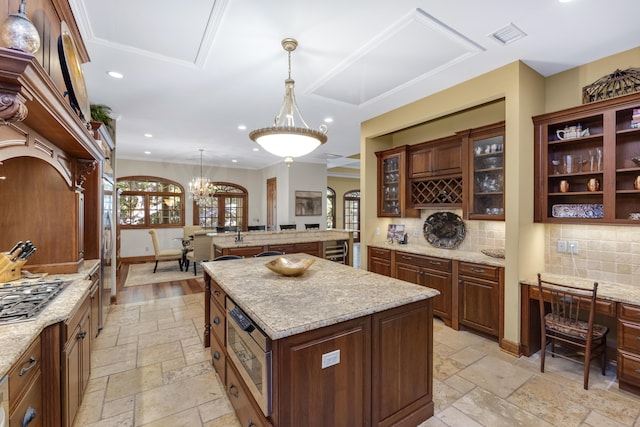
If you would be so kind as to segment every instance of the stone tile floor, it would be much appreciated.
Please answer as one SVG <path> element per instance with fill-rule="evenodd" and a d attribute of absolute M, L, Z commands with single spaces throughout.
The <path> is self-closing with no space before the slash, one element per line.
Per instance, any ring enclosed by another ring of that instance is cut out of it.
<path fill-rule="evenodd" d="M 202 347 L 203 325 L 203 293 L 137 303 L 112 306 L 104 329 L 95 342 L 92 354 L 92 375 L 74 427 L 120 427 L 131 426 L 160 427 L 240 427 L 217 376 L 211 367 L 209 350 Z M 593 365 L 589 391 L 582 389 L 582 367 L 566 360 L 547 358 L 545 374 L 539 373 L 539 356 L 517 358 L 501 352 L 496 343 L 464 331 L 455 331 L 434 320 L 434 389 L 435 415 L 419 427 L 462 426 L 629 426 L 640 427 L 640 398 L 618 390 L 614 366 L 609 366 L 606 377 Z"/>

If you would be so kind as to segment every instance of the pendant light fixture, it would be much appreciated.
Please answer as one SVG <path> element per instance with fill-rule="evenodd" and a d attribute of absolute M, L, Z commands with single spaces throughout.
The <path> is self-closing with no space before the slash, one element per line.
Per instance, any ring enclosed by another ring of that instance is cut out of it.
<path fill-rule="evenodd" d="M 327 126 L 323 124 L 316 130 L 310 128 L 304 120 L 295 99 L 294 88 L 295 83 L 291 76 L 291 52 L 297 48 L 298 42 L 292 38 L 285 38 L 281 43 L 284 49 L 288 54 L 288 77 L 285 81 L 285 96 L 279 112 L 275 118 L 273 125 L 269 127 L 257 129 L 250 132 L 249 137 L 267 151 L 271 153 L 284 158 L 286 163 L 290 164 L 294 158 L 308 154 L 327 141 Z M 296 115 L 298 120 L 304 127 L 296 125 Z"/>
<path fill-rule="evenodd" d="M 189 184 L 189 190 L 192 200 L 194 200 L 198 206 L 204 206 L 211 203 L 212 200 L 215 195 L 215 189 L 213 184 L 209 182 L 209 180 L 203 176 L 203 153 L 204 149 L 199 149 L 200 153 L 200 176 L 193 179 Z"/>

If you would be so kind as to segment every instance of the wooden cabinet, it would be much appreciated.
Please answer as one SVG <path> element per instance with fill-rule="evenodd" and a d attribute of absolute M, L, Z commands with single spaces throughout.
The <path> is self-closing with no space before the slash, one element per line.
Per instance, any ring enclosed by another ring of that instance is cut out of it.
<path fill-rule="evenodd" d="M 274 343 L 274 365 L 279 373 L 277 380 L 277 398 L 278 406 L 274 408 L 274 424 L 281 426 L 367 426 L 371 410 L 371 320 L 368 316 L 285 338 Z M 323 366 L 324 355 L 338 351 L 337 363 L 331 366 Z"/>
<path fill-rule="evenodd" d="M 210 346 L 210 350 L 212 359 L 212 364 L 224 385 L 226 379 L 226 363 L 227 355 L 225 346 L 226 344 L 226 292 L 207 274 L 205 274 L 205 288 L 206 292 L 205 301 L 205 347 Z"/>
<path fill-rule="evenodd" d="M 470 168 L 468 187 L 470 196 L 468 200 L 467 215 L 468 219 L 497 220 L 504 220 L 504 205 L 505 167 L 504 154 L 505 150 L 504 127 L 504 122 L 472 130 L 469 136 L 468 143 L 469 156 L 474 160 L 469 162 Z"/>
<path fill-rule="evenodd" d="M 368 249 L 368 260 L 367 264 L 368 268 L 368 271 L 380 274 L 391 277 L 391 250 L 378 248 L 369 246 Z"/>
<path fill-rule="evenodd" d="M 450 260 L 397 251 L 395 256 L 394 277 L 406 281 L 439 290 L 440 294 L 432 299 L 433 314 L 443 319 L 447 325 L 451 326 L 452 314 L 452 261 Z"/>
<path fill-rule="evenodd" d="M 409 208 L 409 196 L 407 186 L 407 167 L 406 162 L 407 150 L 407 146 L 403 146 L 380 152 L 376 152 L 378 163 L 377 167 L 378 175 L 377 187 L 378 191 L 377 204 L 377 211 L 378 217 L 419 217 L 419 210 Z"/>
<path fill-rule="evenodd" d="M 410 179 L 414 179 L 435 176 L 452 175 L 459 175 L 462 173 L 463 157 L 463 148 L 461 139 L 458 135 L 415 145 L 410 147 L 409 152 L 409 175 Z"/>
<path fill-rule="evenodd" d="M 90 334 L 91 320 L 90 298 L 87 297 L 73 316 L 64 323 L 62 330 L 62 339 L 64 343 L 62 354 L 62 403 L 63 427 L 71 427 L 81 403 L 90 375 L 90 362 L 91 338 Z"/>
<path fill-rule="evenodd" d="M 260 409 L 253 399 L 250 393 L 241 379 L 241 377 L 232 363 L 228 363 L 228 373 L 225 383 L 226 392 L 240 422 L 240 426 L 255 427 L 270 427 L 272 424 L 263 415 Z"/>
<path fill-rule="evenodd" d="M 263 251 L 263 246 L 250 246 L 248 247 L 241 247 L 223 248 L 215 247 L 215 256 L 217 257 L 223 255 L 234 255 L 246 257 L 251 257 L 256 255 Z"/>
<path fill-rule="evenodd" d="M 307 254 L 319 257 L 321 256 L 321 252 L 322 242 L 317 241 L 315 242 L 304 242 L 285 244 L 269 244 L 267 250 L 271 251 L 275 251 L 284 252 L 285 254 L 298 253 L 307 253 Z"/>
<path fill-rule="evenodd" d="M 409 206 L 413 208 L 434 207 L 463 207 L 464 202 L 463 169 L 466 158 L 466 151 L 463 147 L 463 139 L 460 133 L 452 136 L 411 146 L 409 150 L 409 175 L 410 179 L 409 188 Z"/>
<path fill-rule="evenodd" d="M 618 334 L 617 338 L 618 344 L 617 357 L 619 388 L 625 390 L 638 394 L 640 394 L 640 306 L 623 303 L 618 303 Z"/>
<path fill-rule="evenodd" d="M 41 338 L 38 336 L 15 364 L 9 372 L 9 394 L 8 398 L 10 403 L 9 414 L 9 425 L 12 426 L 44 427 L 43 406 L 42 373 L 41 367 L 42 355 Z"/>
<path fill-rule="evenodd" d="M 640 154 L 640 130 L 632 119 L 640 117 L 640 94 L 635 93 L 556 112 L 534 117 L 535 159 L 535 221 L 559 223 L 626 224 L 640 224 L 638 220 L 630 219 L 629 214 L 640 211 L 637 201 L 640 194 L 640 189 L 635 188 L 634 183 L 640 174 L 640 165 L 634 163 L 632 159 Z"/>
<path fill-rule="evenodd" d="M 459 320 L 460 324 L 492 337 L 498 338 L 503 336 L 501 329 L 503 323 L 502 319 L 503 313 L 502 289 L 504 280 L 502 268 L 464 262 L 459 262 L 458 283 L 459 302 L 458 300 Z"/>

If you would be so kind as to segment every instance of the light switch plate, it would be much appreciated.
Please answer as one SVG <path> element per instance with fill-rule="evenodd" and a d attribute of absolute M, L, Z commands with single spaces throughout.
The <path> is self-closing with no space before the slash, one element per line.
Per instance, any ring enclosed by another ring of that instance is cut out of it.
<path fill-rule="evenodd" d="M 562 240 L 558 240 L 557 243 L 557 252 L 560 253 L 566 253 L 567 251 L 567 242 Z"/>

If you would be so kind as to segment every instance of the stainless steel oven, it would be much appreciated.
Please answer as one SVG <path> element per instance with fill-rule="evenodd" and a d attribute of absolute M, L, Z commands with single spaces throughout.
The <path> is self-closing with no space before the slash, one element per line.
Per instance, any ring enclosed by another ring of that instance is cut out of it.
<path fill-rule="evenodd" d="M 271 339 L 227 296 L 227 312 L 226 331 L 227 341 L 226 346 L 228 355 L 238 370 L 247 387 L 262 410 L 265 416 L 270 416 L 272 408 L 272 364 Z"/>

